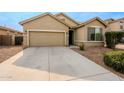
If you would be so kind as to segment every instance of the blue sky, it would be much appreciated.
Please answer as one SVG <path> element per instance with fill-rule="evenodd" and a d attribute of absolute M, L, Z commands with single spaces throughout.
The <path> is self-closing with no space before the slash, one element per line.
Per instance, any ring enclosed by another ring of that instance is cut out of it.
<path fill-rule="evenodd" d="M 3 26 L 14 28 L 14 29 L 22 31 L 22 26 L 18 24 L 20 21 L 30 18 L 37 15 L 42 14 L 42 12 L 0 12 L 0 25 Z M 86 21 L 91 18 L 95 17 L 99 17 L 103 19 L 104 21 L 104 19 L 113 18 L 117 19 L 120 18 L 124 17 L 124 12 L 65 12 L 65 14 L 66 14 L 77 21 L 82 22 Z M 58 12 L 53 12 L 53 14 L 55 14 Z"/>

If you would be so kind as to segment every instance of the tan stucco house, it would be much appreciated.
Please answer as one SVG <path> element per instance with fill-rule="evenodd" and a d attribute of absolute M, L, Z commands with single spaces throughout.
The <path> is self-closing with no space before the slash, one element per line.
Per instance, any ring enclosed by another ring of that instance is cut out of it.
<path fill-rule="evenodd" d="M 11 28 L 3 26 L 0 26 L 0 35 L 13 35 L 22 36 L 23 34 L 24 33 Z"/>
<path fill-rule="evenodd" d="M 12 45 L 15 45 L 15 37 L 18 36 L 23 36 L 23 32 L 21 32 L 17 30 L 7 27 L 4 26 L 0 26 L 0 39 L 1 41 L 1 36 L 7 35 L 8 37 L 8 35 L 12 37 Z"/>
<path fill-rule="evenodd" d="M 124 18 L 116 19 L 116 20 L 112 18 L 108 19 L 104 21 L 106 22 L 108 27 L 107 26 L 107 31 L 124 31 Z"/>
<path fill-rule="evenodd" d="M 24 40 L 24 44 L 26 47 L 33 46 L 62 46 L 75 45 L 79 45 L 83 42 L 86 46 L 99 46 L 104 45 L 104 34 L 106 30 L 107 25 L 104 21 L 97 17 L 89 20 L 85 22 L 81 23 L 78 22 L 66 15 L 62 13 L 56 14 L 55 15 L 48 13 L 44 13 L 44 14 L 36 16 L 32 18 L 25 20 L 19 23 L 23 26 L 23 29 L 25 33 Z"/>

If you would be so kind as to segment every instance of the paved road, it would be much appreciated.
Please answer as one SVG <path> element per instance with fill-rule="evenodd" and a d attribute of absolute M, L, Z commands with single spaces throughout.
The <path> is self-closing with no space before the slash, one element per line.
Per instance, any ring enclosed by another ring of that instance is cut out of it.
<path fill-rule="evenodd" d="M 11 58 L 0 64 L 0 80 L 65 80 L 69 81 L 74 80 L 114 80 L 124 80 L 119 77 L 105 69 L 91 61 L 75 52 L 67 47 L 31 47 L 33 48 L 28 48 L 21 52 Z"/>

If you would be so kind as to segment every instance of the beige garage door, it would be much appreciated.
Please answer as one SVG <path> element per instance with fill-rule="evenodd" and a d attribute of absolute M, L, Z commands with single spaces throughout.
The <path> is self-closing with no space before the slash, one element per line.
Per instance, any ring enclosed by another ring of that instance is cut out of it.
<path fill-rule="evenodd" d="M 64 46 L 65 44 L 65 33 L 63 32 L 42 32 L 38 31 L 40 32 L 36 31 L 37 32 L 33 31 L 35 32 L 29 32 L 29 45 L 32 46 Z"/>

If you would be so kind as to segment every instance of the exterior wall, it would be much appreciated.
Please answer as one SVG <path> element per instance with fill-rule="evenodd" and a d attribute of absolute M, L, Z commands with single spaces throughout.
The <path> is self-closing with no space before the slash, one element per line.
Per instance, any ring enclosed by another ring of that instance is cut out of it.
<path fill-rule="evenodd" d="M 76 26 L 77 24 L 71 20 L 66 17 L 62 15 L 57 15 L 56 17 L 60 19 L 63 18 L 65 23 L 69 25 L 70 26 Z"/>
<path fill-rule="evenodd" d="M 101 23 L 98 21 L 96 20 L 82 27 L 78 28 L 75 32 L 75 41 L 74 41 L 76 45 L 78 45 L 82 42 L 83 42 L 87 45 L 86 46 L 93 45 L 97 46 L 95 45 L 99 46 L 97 45 L 102 45 L 101 42 L 103 43 L 102 41 L 98 41 L 100 42 L 96 41 L 90 41 L 86 40 L 88 39 L 88 32 L 87 34 L 88 30 L 87 31 L 88 27 L 97 26 L 101 27 L 103 31 L 102 33 L 103 35 L 103 42 L 105 39 L 104 38 L 105 30 L 106 32 L 105 26 Z"/>
<path fill-rule="evenodd" d="M 23 33 L 21 33 L 15 32 L 15 34 L 14 32 L 15 36 L 23 36 Z"/>
<path fill-rule="evenodd" d="M 7 31 L 0 29 L 0 35 L 7 35 L 8 34 Z"/>
<path fill-rule="evenodd" d="M 124 29 L 121 29 L 120 30 L 120 21 L 118 21 L 116 22 L 115 22 L 108 24 L 107 32 L 108 31 L 119 31 L 124 30 Z M 124 23 L 123 24 L 123 28 L 124 28 Z M 124 22 L 124 19 L 123 21 L 121 21 L 122 22 Z"/>
<path fill-rule="evenodd" d="M 21 33 L 16 32 L 14 31 L 15 32 L 11 31 L 2 29 L 0 29 L 0 35 L 11 35 L 12 37 L 12 45 L 15 45 L 15 36 L 23 36 L 23 34 Z"/>
<path fill-rule="evenodd" d="M 83 42 L 86 47 L 95 46 L 104 46 L 104 42 Z M 82 42 L 77 42 L 74 44 L 80 46 Z"/>
<path fill-rule="evenodd" d="M 48 15 L 45 16 L 41 18 L 36 19 L 32 21 L 28 22 L 24 24 L 23 23 L 23 27 L 24 31 L 26 31 L 28 32 L 24 34 L 24 44 L 23 42 L 24 46 L 24 47 L 28 47 L 29 46 L 27 41 L 29 41 L 27 39 L 29 38 L 28 34 L 30 30 L 36 31 L 40 30 L 44 31 L 42 30 L 46 31 L 44 30 L 51 31 L 59 31 L 57 32 L 61 31 L 59 32 L 63 31 L 66 32 L 66 36 L 67 34 L 66 38 L 67 36 L 66 41 L 68 46 L 68 35 L 69 27 L 66 26 L 55 19 Z"/>
<path fill-rule="evenodd" d="M 24 32 L 23 37 L 23 48 L 27 48 L 28 47 L 27 42 L 28 44 L 27 39 L 27 34 L 28 33 Z"/>
<path fill-rule="evenodd" d="M 13 35 L 14 33 L 10 31 L 6 30 L 0 29 L 0 35 Z"/>
<path fill-rule="evenodd" d="M 59 22 L 55 19 L 48 15 L 45 16 L 37 19 L 36 19 L 32 21 L 28 22 L 24 24 L 23 23 L 23 27 L 24 31 L 31 30 L 29 29 L 34 29 L 47 30 L 61 30 L 68 31 L 68 27 L 63 24 Z"/>

